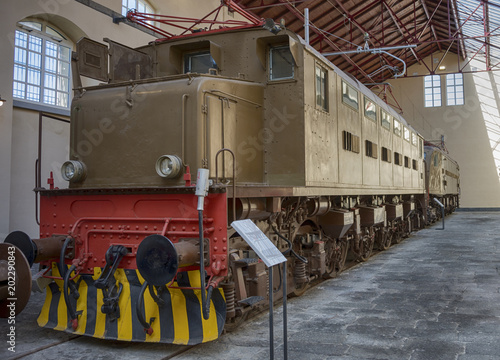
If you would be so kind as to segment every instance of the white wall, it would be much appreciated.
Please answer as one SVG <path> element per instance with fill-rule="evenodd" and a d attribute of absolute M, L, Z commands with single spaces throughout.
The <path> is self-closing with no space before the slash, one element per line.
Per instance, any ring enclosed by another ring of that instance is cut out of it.
<path fill-rule="evenodd" d="M 393 86 L 393 92 L 404 112 L 403 116 L 427 139 L 434 140 L 439 140 L 441 136 L 445 136 L 445 143 L 451 157 L 459 163 L 461 179 L 461 207 L 470 208 L 500 208 L 500 185 L 498 169 L 500 162 L 500 147 L 496 150 L 497 142 L 500 136 L 500 126 L 498 86 L 496 72 L 470 73 L 464 73 L 464 82 L 465 104 L 461 106 L 446 106 L 446 96 L 445 75 L 441 75 L 442 107 L 424 108 L 424 79 L 422 75 L 428 75 L 429 71 L 422 65 L 414 65 L 408 69 L 407 75 L 418 77 L 402 78 L 389 81 Z M 458 71 L 458 60 L 456 54 L 448 54 L 441 65 L 446 66 L 445 70 L 439 71 L 435 74 L 454 72 Z M 435 60 L 440 58 L 440 54 L 434 54 L 433 58 L 424 59 L 426 64 L 432 63 L 436 66 Z M 467 72 L 473 70 L 472 62 L 462 71 Z M 478 64 L 473 68 L 479 70 L 484 69 L 484 64 Z M 466 61 L 461 61 L 460 67 L 466 66 Z"/>

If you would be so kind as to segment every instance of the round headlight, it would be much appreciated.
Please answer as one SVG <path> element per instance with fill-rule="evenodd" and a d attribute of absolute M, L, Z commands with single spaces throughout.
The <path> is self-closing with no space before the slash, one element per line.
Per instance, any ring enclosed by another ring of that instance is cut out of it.
<path fill-rule="evenodd" d="M 159 176 L 167 178 L 175 178 L 180 174 L 182 166 L 182 162 L 180 158 L 174 155 L 163 155 L 156 161 L 156 171 Z"/>
<path fill-rule="evenodd" d="M 62 176 L 64 180 L 72 182 L 78 182 L 84 180 L 86 176 L 86 167 L 81 161 L 70 160 L 65 162 L 62 166 L 61 171 Z"/>

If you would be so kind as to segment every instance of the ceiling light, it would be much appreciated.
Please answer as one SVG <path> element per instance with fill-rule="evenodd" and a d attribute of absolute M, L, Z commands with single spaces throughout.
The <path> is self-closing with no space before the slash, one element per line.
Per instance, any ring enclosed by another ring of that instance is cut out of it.
<path fill-rule="evenodd" d="M 0 94 L 0 108 L 6 101 L 4 98 L 3 100 Z"/>
<path fill-rule="evenodd" d="M 439 70 L 446 70 L 446 66 L 443 66 L 443 65 L 439 67 Z"/>

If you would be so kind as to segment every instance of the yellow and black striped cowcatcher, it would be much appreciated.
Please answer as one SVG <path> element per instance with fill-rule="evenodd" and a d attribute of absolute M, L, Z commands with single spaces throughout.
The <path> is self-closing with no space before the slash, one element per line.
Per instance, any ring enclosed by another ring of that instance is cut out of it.
<path fill-rule="evenodd" d="M 117 282 L 124 286 L 118 302 L 120 310 L 120 317 L 114 320 L 100 311 L 103 303 L 103 292 L 94 286 L 94 281 L 98 279 L 101 273 L 102 268 L 94 268 L 94 275 L 82 275 L 74 278 L 80 297 L 76 300 L 70 295 L 70 299 L 78 314 L 78 327 L 74 331 L 69 323 L 70 317 L 64 300 L 62 280 L 55 280 L 46 289 L 46 299 L 38 319 L 38 324 L 42 327 L 100 338 L 127 341 L 156 342 L 192 345 L 217 339 L 221 334 L 224 326 L 226 314 L 226 304 L 222 289 L 214 289 L 210 304 L 210 315 L 208 320 L 203 319 L 201 303 L 201 291 L 190 289 L 177 289 L 173 287 L 200 287 L 200 271 L 195 271 L 184 272 L 170 288 L 160 294 L 160 298 L 164 301 L 164 305 L 160 306 L 154 301 L 149 292 L 144 293 L 143 307 L 144 317 L 148 321 L 154 317 L 152 324 L 153 332 L 150 336 L 144 332 L 144 328 L 139 321 L 136 312 L 136 306 L 144 280 L 138 270 L 117 269 L 114 275 Z M 59 276 L 57 264 L 53 262 L 52 271 L 53 276 Z"/>

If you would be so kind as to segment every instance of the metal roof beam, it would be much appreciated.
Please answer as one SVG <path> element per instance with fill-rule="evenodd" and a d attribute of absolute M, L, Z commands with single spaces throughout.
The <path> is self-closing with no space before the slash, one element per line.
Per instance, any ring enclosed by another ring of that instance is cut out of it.
<path fill-rule="evenodd" d="M 426 27 L 429 23 L 430 25 L 430 27 L 436 41 L 437 40 L 438 40 L 438 37 L 434 26 L 432 22 L 432 19 L 436 11 L 439 7 L 442 1 L 438 4 L 431 17 L 429 14 L 429 13 L 425 0 L 422 0 L 420 1 L 425 13 L 428 20 Z M 440 43 L 438 42 L 438 46 L 440 50 L 441 52 L 442 50 L 442 48 Z M 424 29 L 425 31 L 425 26 Z"/>

